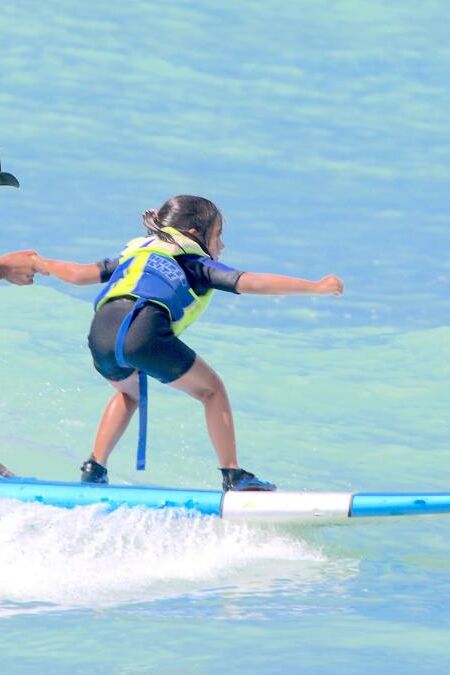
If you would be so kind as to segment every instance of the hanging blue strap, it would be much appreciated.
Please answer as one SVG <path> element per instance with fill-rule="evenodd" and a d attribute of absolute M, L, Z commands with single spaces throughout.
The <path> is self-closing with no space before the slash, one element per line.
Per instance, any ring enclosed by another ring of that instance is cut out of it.
<path fill-rule="evenodd" d="M 146 458 L 147 425 L 148 388 L 147 383 L 147 374 L 143 371 L 139 371 L 139 432 L 137 452 L 136 470 L 145 470 Z"/>
<path fill-rule="evenodd" d="M 138 371 L 139 379 L 139 432 L 137 453 L 136 470 L 145 470 L 146 456 L 147 422 L 148 391 L 147 384 L 147 377 L 145 371 Z M 126 361 L 124 353 L 124 347 L 125 339 L 131 323 L 138 310 L 145 304 L 146 300 L 142 299 L 138 299 L 133 308 L 125 317 L 117 333 L 115 345 L 115 358 L 120 367 L 128 367 L 129 365 Z"/>

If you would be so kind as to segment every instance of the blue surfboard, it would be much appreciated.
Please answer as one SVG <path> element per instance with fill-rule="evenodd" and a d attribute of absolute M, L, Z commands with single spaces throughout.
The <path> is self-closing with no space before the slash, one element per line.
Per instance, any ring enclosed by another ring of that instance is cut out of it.
<path fill-rule="evenodd" d="M 0 479 L 0 499 L 10 499 L 44 504 L 64 508 L 101 504 L 108 510 L 116 509 L 122 506 L 156 509 L 184 509 L 191 513 L 224 518 L 230 520 L 296 522 L 340 522 L 367 517 L 436 515 L 450 513 L 450 492 L 398 493 L 361 493 L 304 491 L 298 492 L 223 492 L 215 490 L 164 487 L 151 485 L 111 485 L 52 481 L 15 477 Z"/>

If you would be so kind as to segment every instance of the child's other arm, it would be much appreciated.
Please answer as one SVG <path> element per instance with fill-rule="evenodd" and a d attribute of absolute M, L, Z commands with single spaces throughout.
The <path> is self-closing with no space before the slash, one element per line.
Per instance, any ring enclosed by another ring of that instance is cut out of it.
<path fill-rule="evenodd" d="M 247 293 L 269 295 L 292 295 L 296 294 L 333 295 L 339 296 L 343 294 L 344 285 L 341 279 L 334 275 L 328 275 L 317 281 L 311 281 L 284 275 L 259 273 L 245 272 L 240 277 L 237 284 L 236 289 L 239 293 Z"/>

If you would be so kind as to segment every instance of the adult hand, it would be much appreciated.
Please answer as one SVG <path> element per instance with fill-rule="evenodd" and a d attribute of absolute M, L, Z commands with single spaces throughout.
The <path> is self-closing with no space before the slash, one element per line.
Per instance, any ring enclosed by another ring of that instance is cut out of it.
<path fill-rule="evenodd" d="M 0 279 L 5 279 L 11 283 L 18 285 L 29 285 L 33 283 L 34 276 L 35 272 L 39 271 L 38 266 L 39 255 L 33 250 L 23 250 L 14 252 L 8 253 L 0 257 Z"/>

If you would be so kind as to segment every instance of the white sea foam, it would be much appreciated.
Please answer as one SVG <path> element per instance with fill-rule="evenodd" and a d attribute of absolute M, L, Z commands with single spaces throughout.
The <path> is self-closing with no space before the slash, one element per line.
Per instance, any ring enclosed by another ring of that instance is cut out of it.
<path fill-rule="evenodd" d="M 59 607 L 98 606 L 152 599 L 196 590 L 200 582 L 209 586 L 226 582 L 227 577 L 237 571 L 244 574 L 247 567 L 260 563 L 266 568 L 275 562 L 324 562 L 326 558 L 319 548 L 310 546 L 281 532 L 221 521 L 213 517 L 194 517 L 178 512 L 164 512 L 124 507 L 109 513 L 97 506 L 67 510 L 36 504 L 21 504 L 14 501 L 0 501 L 0 607 L 5 608 L 13 603 L 50 603 Z"/>

